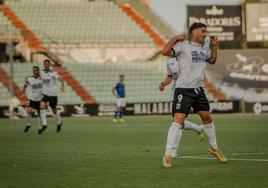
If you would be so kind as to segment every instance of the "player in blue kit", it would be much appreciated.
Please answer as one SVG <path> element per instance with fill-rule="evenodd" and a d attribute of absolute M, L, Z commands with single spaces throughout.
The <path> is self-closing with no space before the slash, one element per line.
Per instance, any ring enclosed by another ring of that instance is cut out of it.
<path fill-rule="evenodd" d="M 117 98 L 116 105 L 116 111 L 114 113 L 114 117 L 113 122 L 117 122 L 117 119 L 119 119 L 119 121 L 124 122 L 123 116 L 124 114 L 124 109 L 126 105 L 125 92 L 125 86 L 123 82 L 124 82 L 124 75 L 119 75 L 119 82 L 115 84 L 112 90 L 113 95 Z"/>

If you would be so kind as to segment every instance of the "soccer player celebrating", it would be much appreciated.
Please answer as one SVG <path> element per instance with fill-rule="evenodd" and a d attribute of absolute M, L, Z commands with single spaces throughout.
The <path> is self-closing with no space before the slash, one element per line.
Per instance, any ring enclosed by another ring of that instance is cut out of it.
<path fill-rule="evenodd" d="M 117 122 L 117 118 L 119 118 L 119 121 L 124 122 L 123 116 L 125 105 L 126 107 L 125 92 L 125 86 L 123 82 L 124 82 L 124 75 L 119 75 L 119 82 L 115 84 L 115 85 L 112 89 L 112 91 L 113 95 L 117 98 L 116 105 L 116 111 L 114 113 L 114 117 L 113 122 Z"/>
<path fill-rule="evenodd" d="M 29 86 L 28 97 L 27 114 L 27 124 L 24 130 L 25 134 L 31 127 L 31 121 L 30 123 L 32 112 L 33 114 L 33 110 L 35 110 L 37 111 L 39 116 L 40 116 L 40 102 L 42 98 L 42 81 L 40 75 L 40 71 L 38 66 L 33 66 L 32 71 L 33 75 L 26 77 L 25 82 L 23 89 L 24 94 L 25 92 L 27 87 Z M 39 122 L 38 133 L 41 134 L 42 126 L 42 122 L 39 118 Z"/>
<path fill-rule="evenodd" d="M 167 75 L 164 80 L 164 81 L 160 83 L 159 88 L 160 92 L 164 91 L 165 87 L 168 85 L 172 82 L 173 82 L 172 87 L 172 92 L 174 96 L 175 84 L 179 75 L 179 63 L 177 58 L 175 57 L 171 57 L 168 59 L 167 66 Z M 184 124 L 184 130 L 192 130 L 198 134 L 199 136 L 199 140 L 202 141 L 204 140 L 204 126 L 202 125 L 198 126 L 198 125 L 189 121 L 185 121 Z M 172 149 L 171 157 L 173 158 L 177 157 L 177 152 L 179 144 L 179 140 L 177 139 L 175 144 Z M 173 105 L 172 112 L 173 110 L 172 114 L 174 115 L 174 107 Z M 182 35 L 182 40 L 184 37 L 184 35 Z"/>
<path fill-rule="evenodd" d="M 176 88 L 174 94 L 173 104 L 174 108 L 174 118 L 168 132 L 166 148 L 162 163 L 165 168 L 171 168 L 172 165 L 171 160 L 172 147 L 176 144 L 177 139 L 179 143 L 182 136 L 182 130 L 185 125 L 184 124 L 185 119 L 191 108 L 198 113 L 204 123 L 205 131 L 209 141 L 209 152 L 217 158 L 220 162 L 225 163 L 228 161 L 218 148 L 215 128 L 212 118 L 209 111 L 210 110 L 209 103 L 204 92 L 205 69 L 208 63 L 211 64 L 215 64 L 217 57 L 217 50 L 218 42 L 216 37 L 210 37 L 210 42 L 206 43 L 205 42 L 207 31 L 206 25 L 202 23 L 193 23 L 190 28 L 190 33 L 191 39 L 180 42 L 180 37 L 176 36 L 170 41 L 166 45 L 162 51 L 162 55 L 167 56 L 180 57 L 179 64 L 180 74 L 176 82 Z"/>
<path fill-rule="evenodd" d="M 43 92 L 42 90 L 43 97 L 41 101 L 41 106 L 40 104 L 41 112 L 40 110 L 41 117 L 43 124 L 42 131 L 43 131 L 47 128 L 46 113 L 46 109 L 48 101 L 51 108 L 56 117 L 57 123 L 57 132 L 60 132 L 62 127 L 62 123 L 61 119 L 60 114 L 57 110 L 57 103 L 58 99 L 57 94 L 57 80 L 59 80 L 61 84 L 61 91 L 64 92 L 64 83 L 62 79 L 58 74 L 58 73 L 50 69 L 51 64 L 50 60 L 46 60 L 43 62 L 44 68 L 44 69 L 41 73 L 41 77 L 43 85 Z"/>

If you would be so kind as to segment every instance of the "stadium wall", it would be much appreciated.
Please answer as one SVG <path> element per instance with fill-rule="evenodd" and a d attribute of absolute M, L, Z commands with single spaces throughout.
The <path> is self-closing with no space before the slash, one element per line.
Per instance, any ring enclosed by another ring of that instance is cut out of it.
<path fill-rule="evenodd" d="M 112 47 L 106 46 L 90 47 L 76 48 L 78 47 L 70 48 L 61 48 L 60 51 L 57 47 L 55 48 L 50 48 L 51 52 L 52 52 L 57 55 L 60 59 L 66 63 L 80 63 L 84 64 L 88 63 L 107 62 L 107 61 L 120 62 L 128 62 L 138 60 L 145 60 L 149 59 L 156 54 L 159 50 L 159 49 L 153 46 L 140 46 L 136 47 L 132 45 L 132 47 L 130 46 L 125 46 L 121 47 L 111 46 Z"/>
<path fill-rule="evenodd" d="M 76 104 L 72 105 L 58 105 L 58 109 L 62 116 L 67 117 L 79 117 L 102 116 L 112 116 L 116 108 L 115 104 Z M 125 115 L 165 115 L 172 114 L 172 102 L 147 102 L 149 103 L 143 102 L 145 103 L 128 103 L 125 110 Z M 241 113 L 244 108 L 241 108 L 242 104 L 240 101 L 215 101 L 210 103 L 211 113 Z M 0 106 L 0 118 L 9 118 L 8 106 Z M 24 108 L 20 108 L 18 116 L 25 117 L 26 112 Z M 250 113 L 255 112 L 251 110 L 252 103 L 248 103 L 250 104 L 246 104 L 246 108 Z M 260 112 L 267 112 L 268 112 L 268 103 L 262 104 L 266 109 L 266 111 L 264 109 Z M 46 111 L 48 116 L 53 116 L 52 110 L 50 108 Z"/>
<path fill-rule="evenodd" d="M 237 83 L 240 87 L 247 88 L 251 87 L 252 88 L 267 88 L 268 74 L 268 65 L 267 61 L 268 57 L 267 50 L 265 49 L 249 49 L 237 50 L 231 49 L 233 50 L 220 50 L 218 54 L 218 62 L 212 66 L 208 66 L 208 71 L 212 72 L 222 78 L 222 80 L 231 83 Z"/>

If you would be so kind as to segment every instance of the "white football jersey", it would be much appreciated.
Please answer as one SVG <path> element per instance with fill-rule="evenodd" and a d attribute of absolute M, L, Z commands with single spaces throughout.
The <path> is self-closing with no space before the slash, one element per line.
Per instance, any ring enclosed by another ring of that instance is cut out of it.
<path fill-rule="evenodd" d="M 209 42 L 205 42 L 204 46 L 190 41 L 184 40 L 186 41 L 181 42 L 177 42 L 172 48 L 174 52 L 176 57 L 178 56 L 180 57 L 179 62 L 179 76 L 176 82 L 176 88 L 193 88 L 204 87 L 205 71 L 206 65 L 207 67 L 207 62 L 206 60 L 210 58 L 211 54 L 210 46 Z"/>
<path fill-rule="evenodd" d="M 42 82 L 41 77 L 35 78 L 34 76 L 30 76 L 26 78 L 26 82 L 29 87 L 28 94 L 28 99 L 34 101 L 41 101 L 42 97 Z"/>
<path fill-rule="evenodd" d="M 43 84 L 43 92 L 41 92 L 45 95 L 50 96 L 57 96 L 57 79 L 60 78 L 60 77 L 57 72 L 53 71 L 47 71 L 49 72 L 43 71 L 41 71 L 41 77 Z"/>

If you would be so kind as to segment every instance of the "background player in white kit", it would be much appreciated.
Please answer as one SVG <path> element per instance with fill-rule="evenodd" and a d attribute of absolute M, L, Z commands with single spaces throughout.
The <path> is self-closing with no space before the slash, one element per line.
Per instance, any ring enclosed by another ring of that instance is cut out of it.
<path fill-rule="evenodd" d="M 163 82 L 160 83 L 159 88 L 160 92 L 164 91 L 165 87 L 169 85 L 172 81 L 172 96 L 174 95 L 175 85 L 176 82 L 179 76 L 179 57 L 169 57 L 167 63 L 167 75 L 163 81 Z M 195 132 L 199 135 L 199 141 L 203 141 L 205 135 L 204 134 L 204 126 L 202 125 L 198 126 L 198 125 L 190 121 L 184 121 L 184 130 L 192 130 Z M 179 144 L 179 140 L 177 139 L 175 144 L 172 149 L 171 157 L 173 158 L 177 157 L 177 152 Z M 182 40 L 184 40 L 184 35 L 181 35 Z M 174 106 L 172 109 L 172 115 L 174 112 Z"/>
<path fill-rule="evenodd" d="M 27 113 L 27 124 L 24 130 L 24 132 L 28 132 L 28 131 L 31 127 L 31 117 L 34 110 L 36 110 L 37 111 L 39 116 L 40 116 L 40 102 L 42 98 L 42 81 L 40 75 L 40 71 L 38 66 L 33 66 L 32 71 L 32 73 L 33 75 L 26 77 L 25 82 L 23 89 L 24 94 L 25 92 L 27 87 L 29 86 L 28 96 Z M 39 122 L 38 133 L 41 134 L 42 126 L 42 122 L 40 118 L 39 117 Z"/>
<path fill-rule="evenodd" d="M 181 43 L 178 36 L 174 37 L 171 41 L 167 43 L 162 52 L 163 55 L 167 56 L 180 57 L 180 74 L 176 82 L 176 86 L 173 103 L 174 109 L 174 119 L 168 132 L 166 148 L 162 163 L 165 168 L 169 168 L 172 166 L 171 161 L 171 154 L 173 145 L 175 144 L 177 139 L 180 141 L 182 134 L 182 129 L 184 126 L 184 121 L 191 108 L 198 113 L 204 123 L 206 135 L 208 136 L 209 144 L 209 152 L 216 157 L 220 162 L 225 163 L 228 161 L 218 148 L 216 138 L 215 127 L 209 112 L 210 108 L 209 103 L 205 95 L 203 87 L 204 87 L 205 71 L 207 63 L 214 64 L 217 58 L 217 47 L 218 43 L 216 37 L 210 37 L 210 43 L 205 44 L 205 40 L 207 33 L 206 25 L 202 23 L 194 23 L 190 28 L 191 41 L 186 40 Z"/>
<path fill-rule="evenodd" d="M 47 104 L 49 101 L 49 105 L 51 108 L 56 117 L 57 123 L 57 132 L 60 132 L 62 127 L 62 123 L 61 119 L 60 114 L 57 110 L 58 97 L 57 96 L 57 80 L 59 80 L 61 84 L 61 91 L 64 92 L 64 83 L 62 79 L 58 74 L 58 73 L 50 69 L 51 64 L 50 60 L 46 60 L 43 62 L 44 68 L 44 69 L 41 73 L 41 77 L 43 85 L 43 92 L 42 90 L 43 97 L 41 101 L 41 105 L 40 106 L 41 110 L 40 112 L 43 125 L 42 130 L 43 131 L 47 128 L 46 111 Z"/>

